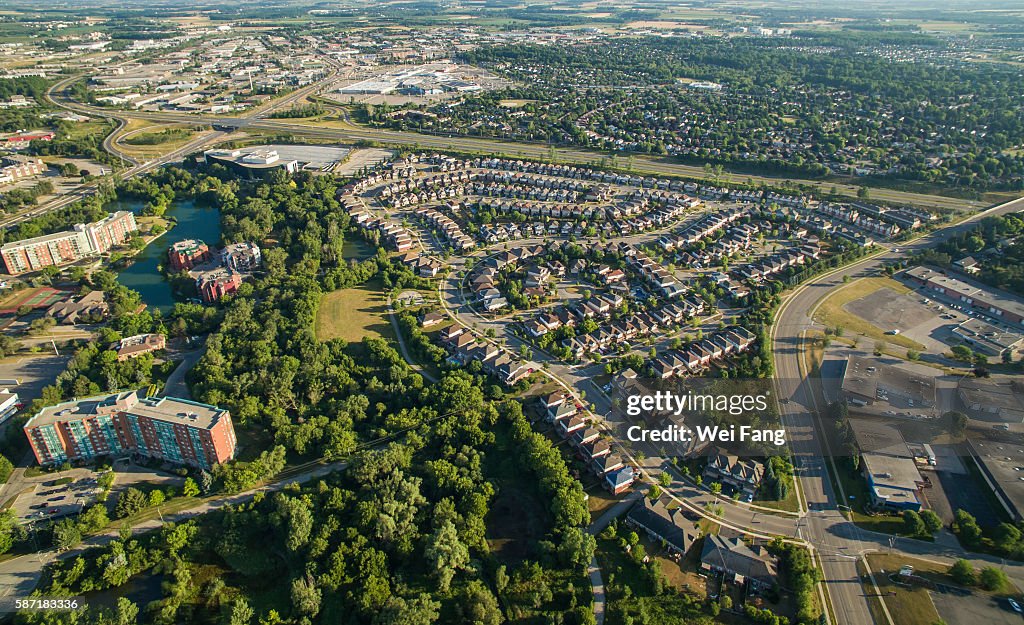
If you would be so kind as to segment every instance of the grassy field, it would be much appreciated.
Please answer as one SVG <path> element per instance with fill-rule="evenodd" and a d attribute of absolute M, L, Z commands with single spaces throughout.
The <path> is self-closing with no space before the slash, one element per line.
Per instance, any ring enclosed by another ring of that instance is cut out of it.
<path fill-rule="evenodd" d="M 929 561 L 901 555 L 871 554 L 866 556 L 874 574 L 875 579 L 882 594 L 886 595 L 892 591 L 896 595 L 885 598 L 885 603 L 895 623 L 902 625 L 932 625 L 940 620 L 927 589 L 919 587 L 909 588 L 891 581 L 887 575 L 897 572 L 904 565 L 914 566 L 914 574 L 935 582 L 954 586 L 958 586 L 947 573 L 949 567 Z M 975 594 L 985 596 L 1005 597 L 1018 592 L 1016 588 L 1011 587 L 995 593 L 988 593 L 978 588 L 972 589 Z"/>
<path fill-rule="evenodd" d="M 150 158 L 157 157 L 177 149 L 196 137 L 197 133 L 187 126 L 175 125 L 155 125 L 142 120 L 130 120 L 117 140 L 118 148 L 126 154 L 138 158 Z M 165 132 L 181 130 L 184 132 Z"/>
<path fill-rule="evenodd" d="M 324 341 L 335 338 L 339 338 L 349 342 L 360 342 L 366 335 L 394 339 L 394 333 L 386 314 L 386 301 L 380 284 L 374 281 L 362 286 L 334 291 L 323 296 L 316 319 L 316 333 L 319 340 Z"/>
<path fill-rule="evenodd" d="M 884 330 L 846 310 L 844 305 L 867 296 L 883 288 L 888 288 L 900 294 L 910 293 L 910 289 L 898 282 L 889 278 L 870 277 L 853 281 L 832 293 L 819 302 L 814 316 L 815 320 L 829 327 L 842 327 L 847 335 L 861 335 L 875 341 L 883 341 L 911 349 L 923 351 L 926 347 L 902 335 L 886 335 Z"/>
<path fill-rule="evenodd" d="M 941 620 L 927 590 L 921 587 L 907 587 L 893 583 L 887 575 L 899 570 L 905 562 L 904 558 L 885 555 L 884 556 L 868 555 L 868 559 L 875 574 L 875 579 L 882 594 L 896 593 L 885 598 L 885 603 L 895 623 L 902 625 L 933 625 Z"/>
<path fill-rule="evenodd" d="M 792 487 L 788 489 L 787 496 L 781 500 L 767 500 L 755 499 L 753 503 L 759 506 L 776 510 L 791 512 L 799 512 L 800 506 L 796 488 Z"/>

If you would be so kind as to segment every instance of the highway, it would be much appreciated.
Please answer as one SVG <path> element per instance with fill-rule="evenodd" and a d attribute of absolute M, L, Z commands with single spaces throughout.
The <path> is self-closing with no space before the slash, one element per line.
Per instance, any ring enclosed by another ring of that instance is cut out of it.
<path fill-rule="evenodd" d="M 359 127 L 349 122 L 331 122 L 337 126 L 316 125 L 310 122 L 265 118 L 271 113 L 307 96 L 327 92 L 338 79 L 337 68 L 332 74 L 319 82 L 295 91 L 246 116 L 240 117 L 200 115 L 172 112 L 114 111 L 73 102 L 66 97 L 50 97 L 53 103 L 82 114 L 99 117 L 147 120 L 156 123 L 209 124 L 230 129 L 269 131 L 330 140 L 346 143 L 369 141 L 392 146 L 419 146 L 425 149 L 450 150 L 486 154 L 501 154 L 517 157 L 548 159 L 552 152 L 561 163 L 595 164 L 608 154 L 581 148 L 554 147 L 548 144 L 511 142 L 494 138 L 481 138 L 461 136 L 440 136 L 410 132 Z M 984 204 L 976 201 L 881 188 L 871 189 L 872 199 L 927 208 L 970 210 L 981 208 Z M 708 176 L 701 166 L 686 165 L 671 158 L 636 154 L 629 156 L 622 154 L 619 160 L 630 159 L 634 171 L 640 174 L 671 175 L 705 180 Z M 848 184 L 734 173 L 725 175 L 724 180 L 747 181 L 776 185 L 788 181 L 811 186 L 822 194 L 828 194 L 834 186 L 839 194 L 856 197 L 859 186 Z M 62 92 L 76 77 L 55 84 L 50 93 Z"/>
<path fill-rule="evenodd" d="M 876 273 L 885 263 L 899 260 L 915 250 L 929 248 L 972 226 L 980 217 L 1024 209 L 1024 198 L 993 208 L 894 249 L 888 249 L 826 275 L 820 276 L 788 293 L 778 313 L 772 334 L 778 392 L 791 400 L 783 405 L 783 419 L 794 455 L 798 458 L 798 485 L 808 512 L 795 517 L 763 514 L 735 502 L 721 501 L 724 511 L 720 523 L 757 535 L 783 535 L 810 543 L 820 559 L 829 600 L 841 624 L 862 625 L 874 623 L 859 577 L 857 561 L 867 552 L 888 546 L 888 537 L 860 530 L 841 513 L 839 496 L 832 491 L 825 462 L 830 455 L 817 431 L 816 407 L 801 366 L 803 333 L 812 326 L 811 314 L 818 300 L 843 284 L 844 276 L 854 278 Z M 163 157 L 131 168 L 124 175 L 138 175 L 226 136 L 228 129 L 271 131 L 344 142 L 369 141 L 391 145 L 416 145 L 431 149 L 503 154 L 549 159 L 551 149 L 548 145 L 515 143 L 468 137 L 440 137 L 408 132 L 368 129 L 347 125 L 343 127 L 318 127 L 295 121 L 267 119 L 266 115 L 328 86 L 330 79 L 294 92 L 246 117 L 202 116 L 181 113 L 110 111 L 55 98 L 55 104 L 91 116 L 125 119 L 142 119 L 157 123 L 210 124 L 220 129 L 212 135 L 204 136 Z M 872 189 L 873 199 L 916 205 L 920 207 L 966 209 L 981 207 L 977 202 L 884 189 Z M 660 174 L 704 178 L 703 169 L 662 158 L 634 155 L 632 167 L 640 173 Z M 564 387 L 579 390 L 587 383 L 590 371 L 563 366 L 540 355 L 536 358 L 549 365 L 546 375 Z M 451 283 L 440 290 L 442 307 L 460 323 L 479 327 L 481 319 L 472 319 L 456 286 Z M 898 551 L 945 561 L 964 554 L 937 544 L 905 540 L 897 544 Z M 678 479 L 669 490 L 692 510 L 711 500 L 709 495 Z M 603 155 L 588 150 L 559 148 L 554 153 L 561 162 L 594 163 Z M 55 207 L 49 205 L 0 223 L 5 227 Z M 1024 566 L 1010 565 L 1005 570 L 1020 584 L 1024 584 Z M 610 407 L 592 388 L 587 395 L 601 413 Z M 816 186 L 824 192 L 833 184 L 799 181 Z M 993 559 L 971 555 L 980 567 Z M 837 185 L 843 193 L 855 192 L 855 186 Z M 514 349 L 519 342 L 506 334 L 509 343 Z M 64 206 L 81 196 L 64 198 Z M 754 181 L 779 181 L 753 176 Z"/>
<path fill-rule="evenodd" d="M 68 86 L 81 77 L 71 77 L 54 84 L 44 96 L 52 104 L 81 114 L 117 120 L 118 127 L 104 138 L 102 145 L 106 151 L 129 162 L 133 165 L 119 174 L 122 179 L 130 178 L 156 169 L 166 164 L 180 160 L 189 154 L 224 140 L 230 132 L 222 130 L 207 132 L 178 148 L 157 158 L 140 163 L 119 148 L 118 141 L 129 120 L 138 116 L 129 112 L 105 110 L 72 102 L 63 95 Z M 236 118 L 224 117 L 222 125 L 238 129 L 251 123 L 274 124 L 269 121 L 259 121 L 264 117 L 313 93 L 328 87 L 337 77 L 336 68 L 327 79 L 292 92 L 259 108 L 249 112 L 249 116 Z M 44 204 L 32 208 L 0 221 L 0 228 L 8 228 L 43 214 L 58 210 L 95 193 L 101 181 L 84 183 L 74 190 Z M 192 124 L 218 123 L 187 115 L 175 115 L 175 119 L 157 120 L 152 121 Z"/>

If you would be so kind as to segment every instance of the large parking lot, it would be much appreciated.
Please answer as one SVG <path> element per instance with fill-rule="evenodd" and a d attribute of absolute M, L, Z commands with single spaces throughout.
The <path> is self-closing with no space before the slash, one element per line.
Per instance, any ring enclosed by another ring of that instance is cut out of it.
<path fill-rule="evenodd" d="M 101 490 L 99 486 L 100 473 L 84 468 L 77 468 L 66 471 L 24 478 L 19 486 L 20 490 L 13 507 L 18 518 L 28 521 L 36 521 L 75 513 L 96 503 Z M 131 486 L 147 492 L 158 488 L 163 489 L 170 487 L 180 489 L 185 479 L 162 470 L 149 468 L 125 462 L 114 462 L 115 479 L 107 501 L 110 506 L 115 502 L 119 493 Z"/>
<path fill-rule="evenodd" d="M 1012 610 L 1006 599 L 999 599 L 989 596 L 977 595 L 969 600 L 955 593 L 929 592 L 938 613 L 946 623 L 959 624 L 983 623 L 987 625 L 1020 625 L 1022 618 L 1020 614 Z"/>
<path fill-rule="evenodd" d="M 12 507 L 19 519 L 30 520 L 39 520 L 49 518 L 55 518 L 78 512 L 94 503 L 99 492 L 98 478 L 93 472 L 86 469 L 75 469 L 57 474 L 43 476 L 36 478 L 26 478 L 26 484 Z"/>

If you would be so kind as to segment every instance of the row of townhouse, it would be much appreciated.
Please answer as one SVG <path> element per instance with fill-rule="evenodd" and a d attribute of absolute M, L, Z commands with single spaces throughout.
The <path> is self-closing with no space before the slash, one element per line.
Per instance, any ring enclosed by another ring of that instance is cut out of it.
<path fill-rule="evenodd" d="M 863 231 L 842 225 L 842 222 L 834 222 L 820 214 L 801 212 L 787 212 L 781 209 L 774 214 L 783 218 L 787 216 L 796 220 L 797 224 L 817 233 L 834 237 L 844 238 L 864 247 L 874 245 L 874 239 L 872 235 Z"/>
<path fill-rule="evenodd" d="M 760 190 L 734 189 L 661 178 L 637 176 L 584 167 L 500 158 L 480 158 L 464 161 L 435 154 L 428 157 L 424 155 L 421 160 L 439 166 L 439 170 L 448 171 L 469 168 L 528 173 L 638 187 L 646 189 L 672 190 L 694 194 L 701 198 L 720 200 L 724 199 L 782 206 L 803 208 L 815 205 L 817 201 L 805 196 L 788 195 Z"/>
<path fill-rule="evenodd" d="M 855 226 L 868 232 L 890 238 L 897 235 L 901 230 L 898 225 L 863 214 L 856 208 L 841 204 L 831 204 L 822 202 L 816 210 L 823 214 Z"/>
<path fill-rule="evenodd" d="M 600 182 L 645 188 L 678 189 L 682 188 L 682 182 L 610 172 L 582 167 L 498 158 L 484 158 L 471 160 L 471 167 L 478 168 L 531 173 L 577 179 L 590 180 Z"/>
<path fill-rule="evenodd" d="M 720 262 L 727 257 L 751 249 L 756 239 L 756 234 L 760 230 L 758 226 L 751 224 L 743 224 L 730 229 L 725 236 L 702 249 L 696 247 L 689 251 L 682 251 L 675 254 L 674 259 L 677 265 L 681 265 L 692 268 L 698 268 L 709 267 Z"/>
<path fill-rule="evenodd" d="M 568 305 L 563 305 L 551 310 L 541 312 L 532 320 L 525 322 L 524 328 L 531 337 L 538 338 L 565 326 L 573 327 L 583 320 L 588 318 L 599 319 L 608 318 L 614 310 L 619 308 L 625 303 L 625 299 L 619 295 L 611 293 L 593 295 L 589 298 L 579 300 Z"/>
<path fill-rule="evenodd" d="M 438 260 L 428 256 L 422 255 L 417 251 L 413 250 L 405 253 L 399 257 L 400 262 L 415 272 L 419 277 L 430 278 L 437 276 L 443 268 L 443 264 Z"/>
<path fill-rule="evenodd" d="M 654 377 L 664 379 L 677 376 L 697 374 L 705 370 L 713 363 L 732 355 L 746 351 L 755 341 L 755 335 L 741 325 L 722 330 L 682 348 L 666 351 L 649 363 Z"/>
<path fill-rule="evenodd" d="M 546 224 L 541 222 L 519 224 L 513 223 L 489 224 L 482 226 L 477 237 L 486 244 L 490 244 L 533 237 L 554 236 L 582 236 L 587 226 L 586 222 L 575 223 L 571 222 L 557 222 L 553 221 Z"/>
<path fill-rule="evenodd" d="M 663 235 L 657 241 L 658 245 L 666 252 L 693 245 L 719 231 L 745 216 L 747 212 L 744 208 L 737 206 L 723 209 L 704 216 L 689 224 L 676 232 Z"/>
<path fill-rule="evenodd" d="M 388 181 L 407 179 L 417 175 L 417 170 L 412 167 L 402 167 L 392 163 L 390 167 L 378 170 L 368 174 L 351 183 L 344 186 L 338 191 L 339 198 L 345 195 L 355 195 Z"/>
<path fill-rule="evenodd" d="M 498 214 L 519 214 L 529 217 L 579 220 L 580 219 L 592 219 L 604 216 L 603 208 L 596 205 L 570 204 L 546 204 L 530 201 L 511 201 L 503 199 L 489 198 L 481 198 L 475 205 L 477 210 L 492 211 Z"/>
<path fill-rule="evenodd" d="M 472 250 L 476 247 L 475 239 L 464 233 L 458 224 L 448 216 L 432 208 L 420 207 L 414 212 L 420 219 L 440 230 L 448 243 L 461 252 Z M 457 210 L 458 206 L 449 205 L 448 210 Z"/>
<path fill-rule="evenodd" d="M 522 185 L 495 183 L 478 183 L 467 186 L 467 192 L 483 197 L 515 199 L 576 204 L 581 202 L 583 195 L 578 192 L 564 189 L 548 189 Z"/>
<path fill-rule="evenodd" d="M 591 425 L 584 415 L 582 403 L 573 395 L 562 392 L 557 392 L 539 399 L 545 414 L 545 420 L 554 425 L 555 430 L 575 448 L 577 457 L 584 462 L 588 470 L 601 479 L 606 489 L 617 495 L 628 489 L 634 482 L 635 473 L 633 468 L 627 465 L 619 454 L 613 452 L 611 442 L 600 435 L 599 431 Z"/>
<path fill-rule="evenodd" d="M 479 361 L 484 371 L 511 386 L 540 369 L 536 362 L 521 360 L 495 344 L 485 340 L 470 330 L 456 324 L 452 324 L 440 332 L 440 341 L 450 354 L 449 362 L 463 367 L 473 361 Z"/>
<path fill-rule="evenodd" d="M 697 194 L 700 198 L 715 200 L 732 200 L 738 202 L 752 203 L 766 205 L 774 204 L 776 205 L 797 208 L 804 208 L 815 204 L 816 200 L 807 197 L 782 194 L 760 190 L 734 189 L 727 187 L 721 187 L 705 185 L 698 185 L 694 183 L 686 183 L 683 187 L 685 191 Z"/>
<path fill-rule="evenodd" d="M 458 173 L 404 178 L 386 185 L 381 188 L 378 193 L 379 200 L 407 194 L 417 194 L 421 192 L 468 185 L 476 176 L 464 171 Z"/>
<path fill-rule="evenodd" d="M 658 189 L 641 189 L 634 192 L 634 196 L 647 199 L 652 202 L 672 207 L 679 206 L 687 210 L 693 210 L 701 206 L 702 202 L 699 198 L 683 193 Z"/>
<path fill-rule="evenodd" d="M 452 171 L 465 168 L 486 169 L 507 172 L 519 172 L 579 180 L 587 180 L 602 183 L 606 185 L 615 184 L 626 186 L 633 186 L 645 189 L 654 189 L 691 192 L 706 188 L 690 183 L 684 183 L 683 181 L 631 175 L 584 167 L 500 158 L 478 158 L 467 162 L 436 154 L 422 159 L 437 166 L 439 171 Z"/>
<path fill-rule="evenodd" d="M 349 211 L 352 222 L 360 229 L 366 232 L 380 232 L 381 241 L 391 249 L 398 252 L 406 252 L 414 248 L 414 239 L 411 232 L 404 227 L 389 220 L 376 217 L 370 212 L 352 205 Z M 346 207 L 344 201 L 342 207 Z"/>
<path fill-rule="evenodd" d="M 789 249 L 775 254 L 762 260 L 733 270 L 733 275 L 753 283 L 759 282 L 781 272 L 790 267 L 804 264 L 808 258 L 817 259 L 820 255 L 820 249 L 817 245 L 809 243 L 797 249 Z"/>
<path fill-rule="evenodd" d="M 593 226 L 606 236 L 622 236 L 664 226 L 675 220 L 684 209 L 678 206 L 674 207 L 651 205 L 651 210 L 637 214 L 638 210 L 629 201 L 612 206 L 601 206 L 573 204 L 546 204 L 524 201 L 496 201 L 482 198 L 475 207 L 481 210 L 491 210 L 500 214 L 520 214 L 530 217 L 574 220 L 575 223 L 546 224 L 547 230 L 540 229 L 541 233 L 568 235 L 572 234 L 581 235 L 588 225 L 586 220 L 593 219 Z M 537 224 L 531 224 L 537 230 Z"/>
<path fill-rule="evenodd" d="M 628 345 L 632 342 L 658 333 L 659 329 L 678 324 L 703 312 L 705 303 L 698 299 L 687 299 L 678 303 L 670 304 L 659 309 L 633 314 L 621 319 L 615 320 L 603 325 L 592 332 L 566 339 L 561 344 L 568 349 L 573 358 L 580 359 L 589 353 L 604 353 L 614 346 Z"/>
<path fill-rule="evenodd" d="M 935 220 L 935 216 L 926 211 L 912 208 L 902 208 L 896 209 L 859 202 L 853 202 L 852 206 L 861 213 L 882 221 L 890 222 L 906 230 L 914 230 L 920 228 L 923 223 Z"/>
<path fill-rule="evenodd" d="M 572 179 L 534 174 L 528 174 L 512 172 L 503 172 L 491 170 L 485 170 L 473 176 L 476 182 L 489 183 L 496 183 L 504 185 L 517 185 L 534 187 L 545 189 L 571 191 L 583 196 L 596 192 L 610 195 L 610 187 L 605 185 L 593 186 Z"/>
<path fill-rule="evenodd" d="M 469 188 L 460 184 L 459 185 L 415 193 L 409 193 L 396 195 L 386 199 L 378 198 L 383 205 L 399 209 L 417 205 L 426 204 L 432 202 L 457 199 L 465 195 Z"/>
<path fill-rule="evenodd" d="M 629 259 L 629 265 L 659 292 L 663 295 L 671 298 L 682 297 L 687 291 L 668 270 L 642 252 L 637 251 L 635 255 Z"/>

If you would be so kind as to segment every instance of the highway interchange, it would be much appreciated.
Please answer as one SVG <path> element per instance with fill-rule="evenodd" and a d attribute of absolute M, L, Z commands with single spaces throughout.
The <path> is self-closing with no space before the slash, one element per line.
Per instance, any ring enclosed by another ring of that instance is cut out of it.
<path fill-rule="evenodd" d="M 1024 198 L 986 210 L 895 249 L 884 248 L 878 253 L 814 279 L 786 293 L 771 333 L 779 397 L 790 398 L 781 408 L 791 447 L 798 461 L 799 492 L 807 510 L 798 514 L 775 514 L 759 511 L 756 506 L 719 499 L 676 476 L 668 492 L 690 510 L 706 516 L 703 504 L 717 500 L 723 511 L 715 520 L 725 525 L 757 536 L 782 536 L 811 545 L 822 567 L 827 603 L 831 605 L 830 622 L 854 625 L 875 624 L 857 565 L 869 551 L 887 549 L 949 563 L 954 557 L 970 557 L 979 567 L 1000 561 L 935 543 L 901 539 L 891 548 L 888 536 L 860 530 L 842 513 L 839 495 L 833 491 L 825 464 L 828 454 L 817 431 L 815 400 L 804 377 L 802 340 L 813 323 L 811 316 L 816 304 L 827 294 L 844 283 L 843 279 L 877 274 L 884 265 L 903 259 L 915 250 L 926 249 L 972 225 L 979 217 L 1024 209 Z M 130 118 L 159 123 L 211 124 L 214 128 L 164 156 L 142 163 L 135 163 L 120 176 L 137 176 L 228 138 L 232 129 L 280 132 L 347 143 L 367 141 L 390 145 L 417 145 L 424 148 L 503 153 L 525 157 L 549 158 L 551 149 L 544 145 L 516 144 L 464 137 L 442 137 L 355 127 L 317 127 L 297 122 L 265 119 L 270 113 L 330 87 L 336 77 L 333 72 L 326 80 L 295 91 L 244 117 L 200 117 L 185 114 L 103 110 L 67 100 L 65 90 L 74 78 L 57 83 L 48 94 L 52 103 L 79 113 L 119 120 L 117 128 L 103 143 L 105 149 L 119 156 L 116 140 Z M 578 393 L 584 389 L 599 415 L 613 412 L 607 398 L 589 381 L 596 369 L 567 367 L 537 354 L 534 359 L 548 362 L 548 376 Z M 446 311 L 460 322 L 484 327 L 480 318 L 472 318 L 458 285 L 444 280 L 439 294 Z M 703 170 L 662 159 L 637 158 L 633 165 L 645 173 L 704 177 Z M 879 199 L 931 207 L 975 206 L 979 204 L 896 191 L 874 193 Z M 75 192 L 1 222 L 0 227 L 8 227 L 42 213 L 61 208 L 95 191 L 95 185 L 84 185 Z M 597 162 L 598 154 L 581 150 L 557 149 L 558 159 L 583 163 Z M 1003 567 L 1017 585 L 1024 586 L 1024 565 L 1012 564 Z M 24 570 L 12 570 L 9 560 L 0 566 L 0 579 L 23 575 Z M 454 259 L 454 269 L 465 269 L 466 258 Z M 646 464 L 649 476 L 665 469 Z M 511 348 L 518 348 L 515 337 L 506 336 Z"/>

